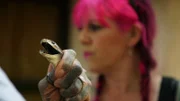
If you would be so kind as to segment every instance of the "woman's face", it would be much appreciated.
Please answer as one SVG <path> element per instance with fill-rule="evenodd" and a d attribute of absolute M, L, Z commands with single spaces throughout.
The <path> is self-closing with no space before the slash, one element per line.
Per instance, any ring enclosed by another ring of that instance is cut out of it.
<path fill-rule="evenodd" d="M 104 27 L 101 25 L 95 20 L 93 20 L 89 21 L 87 25 L 84 25 L 82 29 L 80 29 L 79 39 L 81 43 L 83 46 L 84 56 L 91 70 L 95 72 L 103 72 L 109 70 L 107 69 L 111 69 L 112 66 L 116 66 L 127 54 L 128 53 L 128 49 L 129 37 L 128 38 L 129 32 L 122 32 L 118 27 L 116 23 L 109 19 L 107 19 L 106 22 L 108 23 L 109 27 Z"/>

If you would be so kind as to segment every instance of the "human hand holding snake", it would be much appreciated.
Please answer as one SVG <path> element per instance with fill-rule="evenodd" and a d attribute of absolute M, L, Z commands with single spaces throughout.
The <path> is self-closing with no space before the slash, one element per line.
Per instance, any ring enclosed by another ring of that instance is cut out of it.
<path fill-rule="evenodd" d="M 87 77 L 85 73 L 86 72 L 85 69 L 83 69 L 80 63 L 76 58 L 76 52 L 70 49 L 64 50 L 62 51 L 59 47 L 54 41 L 47 39 L 42 39 L 41 42 L 40 42 L 44 49 L 45 50 L 40 50 L 40 54 L 47 59 L 50 63 L 47 74 L 47 76 L 45 77 L 39 82 L 38 87 L 43 101 L 89 101 L 90 99 L 90 89 L 91 83 L 89 79 Z"/>

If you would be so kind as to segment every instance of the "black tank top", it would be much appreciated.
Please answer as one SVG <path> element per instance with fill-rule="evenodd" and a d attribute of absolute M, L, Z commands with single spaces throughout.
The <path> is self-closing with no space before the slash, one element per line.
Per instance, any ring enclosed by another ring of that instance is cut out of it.
<path fill-rule="evenodd" d="M 159 100 L 157 101 L 176 101 L 176 97 L 178 86 L 178 81 L 173 78 L 169 77 L 163 77 L 161 84 L 160 92 L 159 96 Z"/>

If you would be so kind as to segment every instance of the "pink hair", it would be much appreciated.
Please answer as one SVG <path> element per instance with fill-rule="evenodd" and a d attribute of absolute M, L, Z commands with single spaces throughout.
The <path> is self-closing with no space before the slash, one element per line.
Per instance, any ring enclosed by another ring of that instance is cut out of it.
<path fill-rule="evenodd" d="M 149 90 L 150 78 L 149 73 L 150 69 L 156 66 L 156 63 L 153 57 L 151 52 L 155 35 L 155 27 L 156 29 L 155 23 L 155 19 L 152 7 L 149 0 L 79 0 L 79 1 L 75 6 L 73 13 L 73 21 L 76 26 L 80 28 L 83 27 L 83 24 L 87 24 L 89 20 L 95 19 L 96 20 L 101 24 L 104 26 L 108 27 L 108 25 L 105 20 L 106 17 L 111 19 L 117 23 L 119 27 L 122 31 L 127 31 L 135 24 L 140 24 L 142 27 L 141 39 L 137 45 L 135 47 L 138 51 L 140 55 L 141 61 L 142 62 L 139 67 L 142 76 L 141 77 L 141 93 L 143 101 L 149 101 Z M 129 2 L 132 1 L 134 2 Z M 94 14 L 93 16 L 91 15 Z"/>
<path fill-rule="evenodd" d="M 131 28 L 132 24 L 134 24 L 137 20 L 138 22 L 138 17 L 133 8 L 129 5 L 127 0 L 79 0 L 81 1 L 77 3 L 74 9 L 73 16 L 73 18 L 74 24 L 78 26 L 78 27 L 82 27 L 83 22 L 86 23 L 89 21 L 87 20 L 91 20 L 94 18 L 92 18 L 90 13 L 93 12 L 95 16 L 94 19 L 96 20 L 102 24 L 102 25 L 107 26 L 108 26 L 104 18 L 106 17 L 111 19 L 117 22 L 117 23 L 122 30 L 126 31 Z M 126 11 L 126 12 L 124 11 L 125 9 Z M 102 17 L 103 16 L 105 17 Z"/>

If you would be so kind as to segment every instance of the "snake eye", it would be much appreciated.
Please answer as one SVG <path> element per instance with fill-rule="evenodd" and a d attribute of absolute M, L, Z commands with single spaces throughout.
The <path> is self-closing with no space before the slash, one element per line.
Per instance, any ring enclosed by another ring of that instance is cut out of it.
<path fill-rule="evenodd" d="M 52 41 L 51 43 L 54 44 L 56 43 Z"/>

